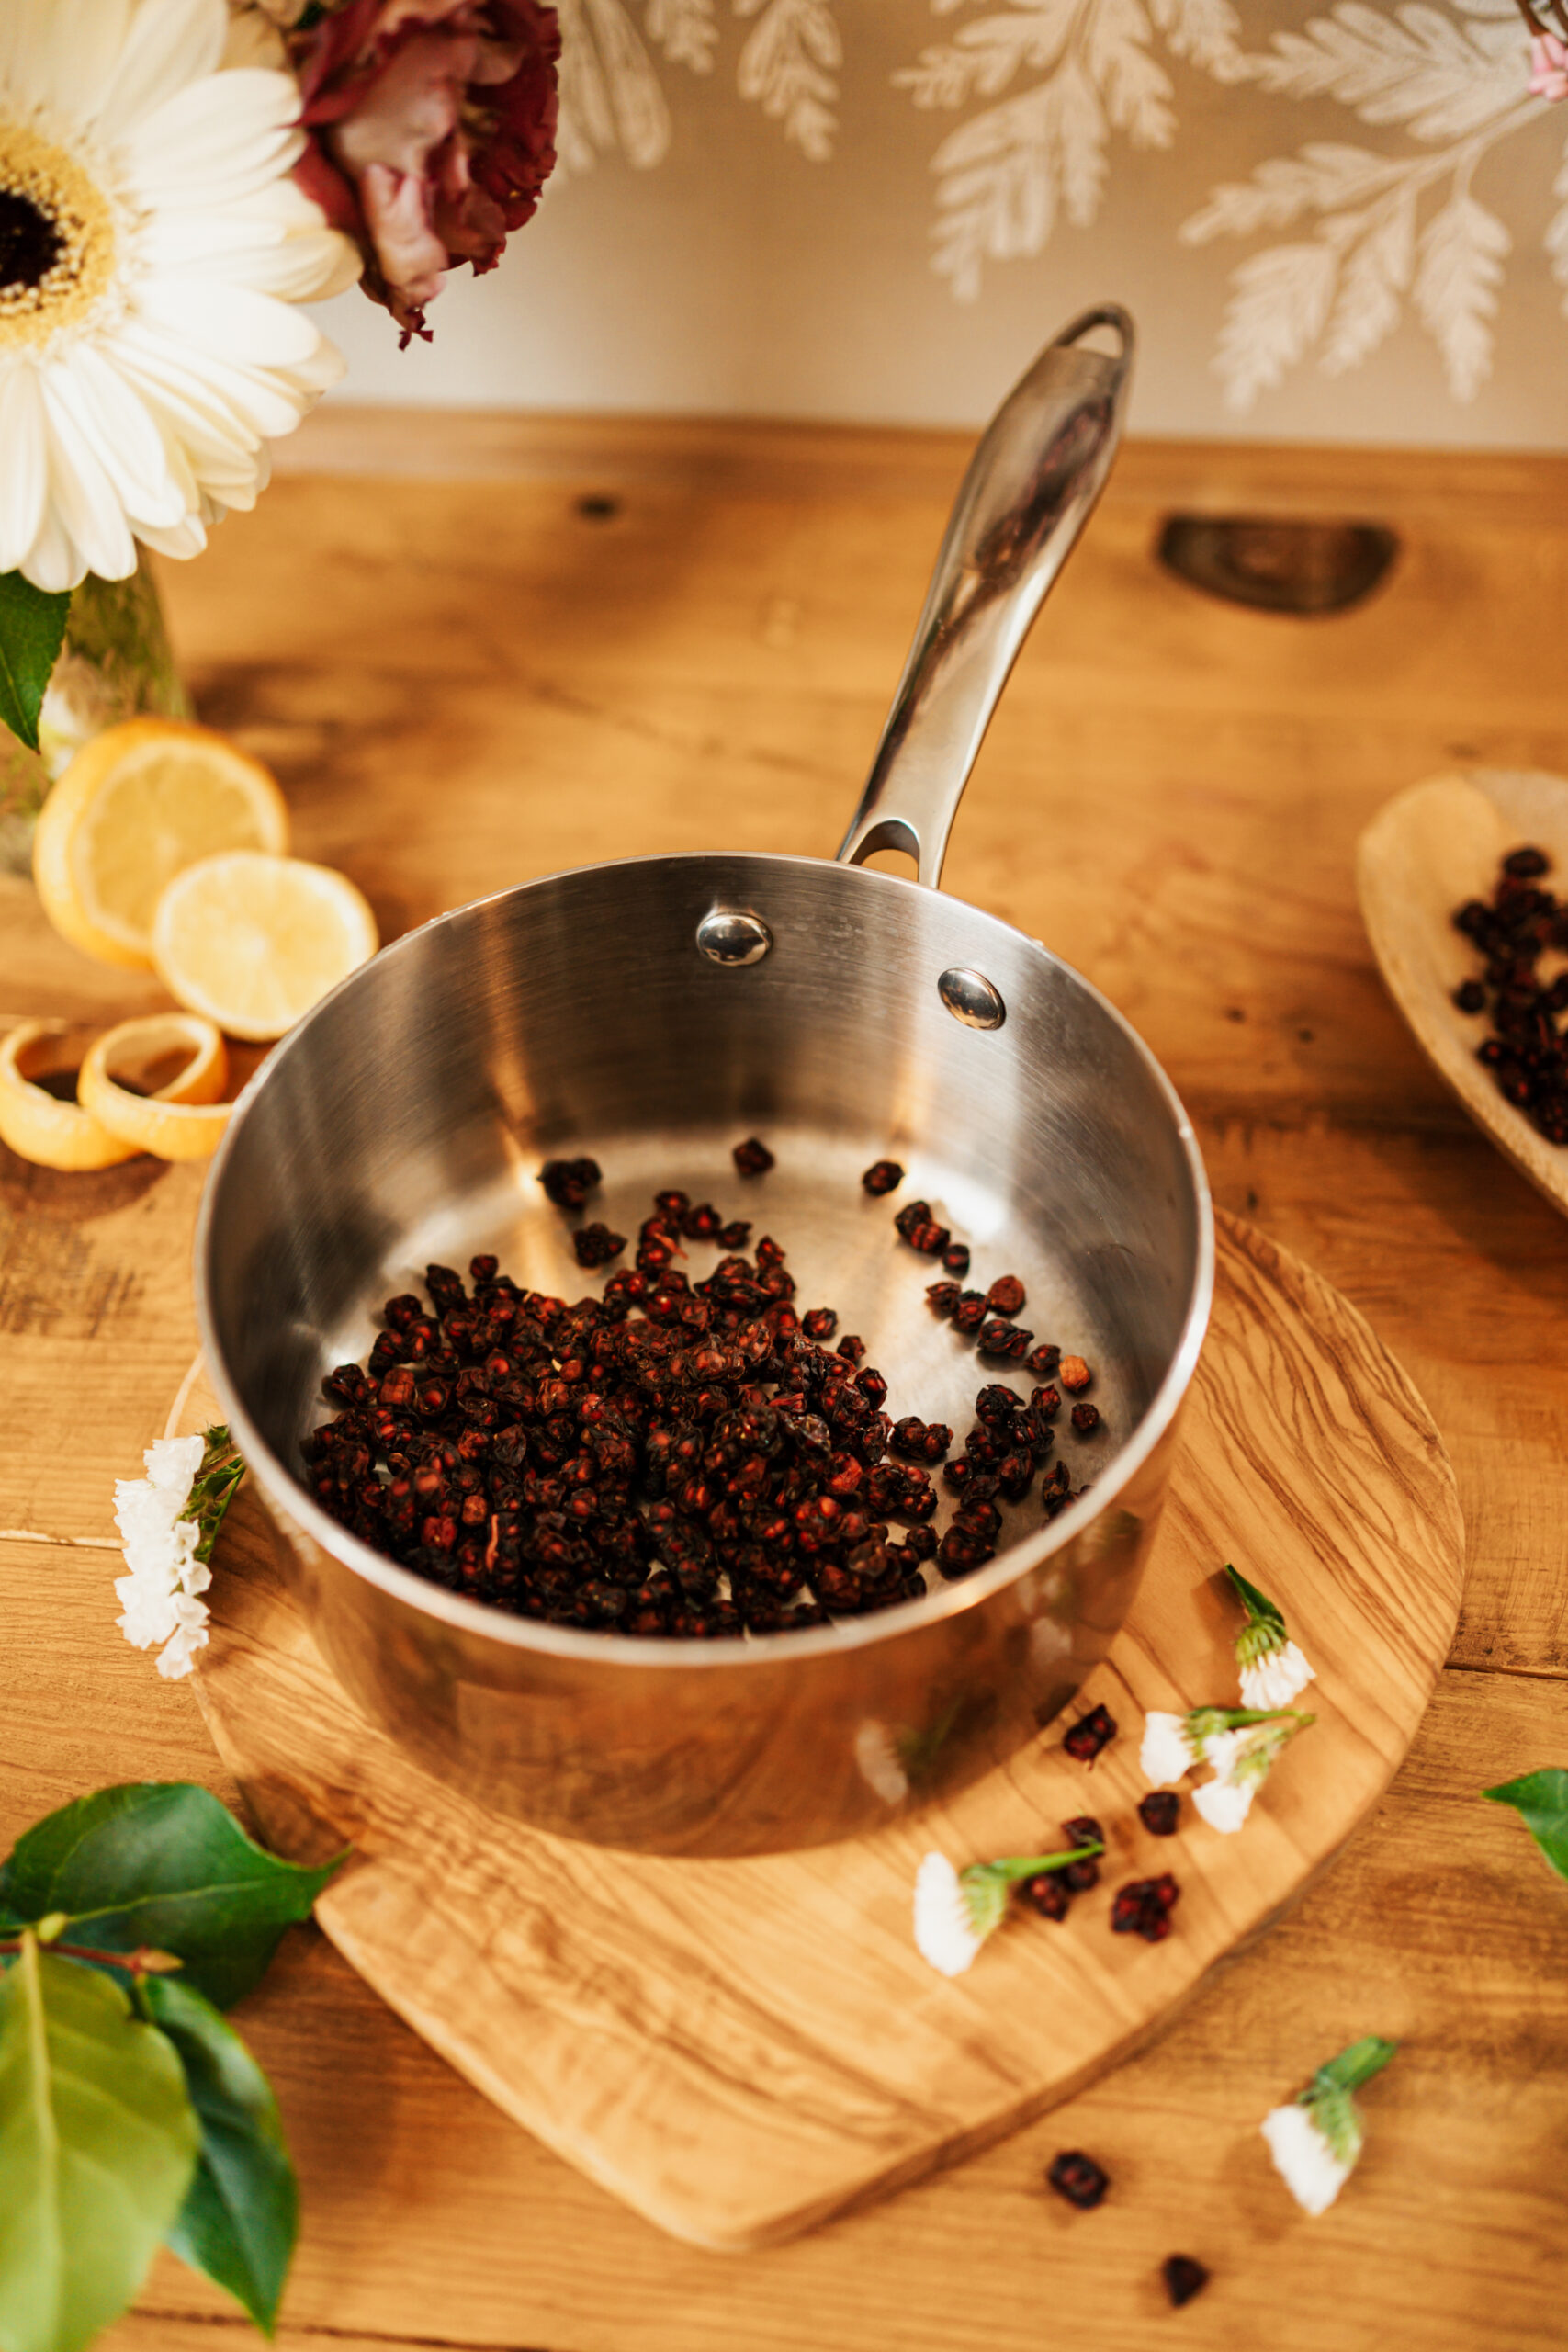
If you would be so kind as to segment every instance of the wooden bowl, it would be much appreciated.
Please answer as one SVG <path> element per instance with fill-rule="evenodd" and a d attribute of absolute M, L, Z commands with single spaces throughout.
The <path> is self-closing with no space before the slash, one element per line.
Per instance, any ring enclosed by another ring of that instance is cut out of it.
<path fill-rule="evenodd" d="M 1560 1209 L 1568 1212 L 1568 1148 L 1547 1143 L 1525 1114 L 1505 1101 L 1474 1051 L 1491 1031 L 1487 1014 L 1466 1015 L 1452 1001 L 1455 988 L 1481 972 L 1477 949 L 1452 924 L 1453 910 L 1471 897 L 1490 898 L 1504 854 L 1529 842 L 1540 847 L 1553 862 L 1546 886 L 1562 888 L 1568 872 L 1568 781 L 1545 772 L 1474 769 L 1434 777 L 1402 792 L 1385 805 L 1359 839 L 1357 860 L 1357 888 L 1368 934 L 1388 989 L 1427 1055 L 1477 1125 L 1510 1162 Z"/>

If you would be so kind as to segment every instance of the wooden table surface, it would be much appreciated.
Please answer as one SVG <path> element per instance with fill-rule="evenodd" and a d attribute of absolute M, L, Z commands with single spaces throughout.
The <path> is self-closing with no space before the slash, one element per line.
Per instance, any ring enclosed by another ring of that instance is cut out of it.
<path fill-rule="evenodd" d="M 1041 2346 L 1523 2348 L 1563 2344 L 1568 2288 L 1568 1891 L 1482 1787 L 1568 1758 L 1567 1224 L 1506 1167 L 1448 1099 L 1381 992 L 1352 896 L 1355 837 L 1389 793 L 1453 762 L 1568 769 L 1560 617 L 1568 605 L 1568 460 L 1133 444 L 1084 545 L 1019 666 L 956 827 L 945 885 L 1047 941 L 1110 993 L 1161 1057 L 1197 1123 L 1217 1197 L 1303 1255 L 1362 1308 L 1423 1391 L 1452 1454 L 1470 1538 L 1468 1592 L 1452 1657 L 1412 1754 L 1371 1822 L 1292 1917 L 1197 1996 L 1154 2048 L 1068 2105 L 963 2167 L 774 2253 L 735 2259 L 668 2241 L 510 2125 L 397 2022 L 311 1929 L 296 1931 L 238 2021 L 276 2083 L 303 2182 L 304 2227 L 278 2340 L 286 2348 L 432 2345 L 571 2352 L 1032 2352 Z M 732 426 L 424 419 L 337 411 L 313 422 L 254 515 L 228 521 L 202 561 L 165 575 L 174 633 L 203 713 L 274 763 L 295 809 L 298 849 L 348 869 L 391 934 L 457 901 L 559 866 L 626 854 L 726 845 L 830 854 L 859 788 L 967 445 L 962 436 Z M 6 1669 L 0 1735 L 0 1842 L 70 1796 L 118 1779 L 196 1777 L 230 1796 L 187 1688 L 164 1683 L 114 1629 L 112 1479 L 137 1473 L 194 1353 L 187 1259 L 201 1171 L 141 1162 L 91 1177 L 31 1170 L 0 1150 L 0 1564 Z M 1305 622 L 1221 605 L 1161 573 L 1152 553 L 1160 517 L 1181 508 L 1379 518 L 1403 540 L 1392 582 L 1359 612 Z M 1401 2054 L 1368 2094 L 1369 2153 L 1337 2207 L 1314 2222 L 1289 2203 L 1256 2126 L 1325 2056 L 1368 2030 L 1399 2037 Z M 0 879 L 0 1012 L 116 1018 L 161 1001 L 155 987 L 87 964 L 50 934 L 25 884 Z M 164 2256 L 107 2352 L 211 2352 L 246 2324 L 216 2290 Z M 1096 2153 L 1115 2181 L 1100 2211 L 1079 2216 L 1043 2190 L 1043 2165 L 1072 2145 Z M 1213 2282 L 1183 2313 L 1168 2311 L 1156 2270 L 1175 2250 L 1202 2258 Z"/>

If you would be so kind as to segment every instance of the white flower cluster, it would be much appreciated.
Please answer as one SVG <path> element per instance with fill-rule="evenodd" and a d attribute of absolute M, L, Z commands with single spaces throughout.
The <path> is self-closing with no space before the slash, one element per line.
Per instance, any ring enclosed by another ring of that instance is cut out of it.
<path fill-rule="evenodd" d="M 961 1876 L 946 1858 L 935 1852 L 928 1852 L 918 1868 L 914 1901 L 914 1938 L 919 1952 L 931 1966 L 950 1978 L 968 1970 L 986 1938 L 976 1931 Z"/>
<path fill-rule="evenodd" d="M 124 1608 L 118 1623 L 129 1641 L 141 1649 L 163 1643 L 157 1664 L 160 1675 L 172 1679 L 189 1673 L 196 1651 L 209 1643 L 207 1604 L 197 1597 L 211 1584 L 210 1569 L 195 1555 L 203 1532 L 197 1520 L 184 1518 L 205 1451 L 202 1436 L 159 1440 L 144 1452 L 145 1479 L 116 1481 L 115 1513 L 129 1574 L 116 1580 L 115 1590 Z"/>
<path fill-rule="evenodd" d="M 1249 1709 L 1269 1710 L 1287 1707 L 1306 1684 L 1315 1679 L 1314 1670 L 1293 1641 L 1281 1637 L 1279 1647 L 1260 1652 L 1253 1662 L 1242 1665 L 1240 1675 L 1242 1703 Z"/>
<path fill-rule="evenodd" d="M 1284 1712 L 1270 1721 L 1237 1725 L 1224 1719 L 1239 1710 L 1195 1709 L 1185 1716 L 1154 1710 L 1146 1717 L 1140 1758 L 1143 1771 L 1155 1786 L 1172 1785 L 1196 1766 L 1208 1765 L 1216 1776 L 1192 1791 L 1192 1802 L 1199 1814 L 1214 1830 L 1229 1833 L 1241 1828 L 1257 1792 L 1289 1737 L 1312 1720 Z"/>
<path fill-rule="evenodd" d="M 1337 2154 L 1316 2120 L 1310 2104 L 1294 2102 L 1271 2110 L 1260 2127 L 1279 2172 L 1296 2200 L 1310 2215 L 1320 2215 L 1332 2204 L 1353 2168 L 1354 2156 L 1348 2163 Z"/>

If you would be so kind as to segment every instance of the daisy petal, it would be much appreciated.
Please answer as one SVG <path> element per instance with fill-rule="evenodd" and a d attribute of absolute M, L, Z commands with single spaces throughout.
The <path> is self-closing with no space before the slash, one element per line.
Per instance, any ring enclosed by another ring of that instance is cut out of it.
<path fill-rule="evenodd" d="M 285 304 L 219 279 L 167 277 L 156 279 L 138 290 L 137 313 L 170 330 L 187 344 L 242 366 L 285 367 L 309 360 L 321 339 L 315 323 Z"/>
<path fill-rule="evenodd" d="M 185 511 L 185 500 L 172 478 L 161 434 L 141 401 L 97 350 L 83 345 L 65 362 L 51 363 L 41 371 L 44 397 L 51 417 L 67 412 L 108 479 L 128 519 L 164 526 L 174 525 Z"/>
<path fill-rule="evenodd" d="M 112 91 L 99 112 L 96 128 L 100 139 L 114 141 L 189 84 L 217 72 L 227 35 L 228 12 L 223 0 L 143 0 L 137 10 L 115 74 Z"/>
<path fill-rule="evenodd" d="M 79 586 L 89 566 L 67 530 L 56 505 L 46 501 L 39 533 L 17 568 L 30 583 L 47 593 L 61 593 Z"/>
<path fill-rule="evenodd" d="M 48 472 L 45 424 L 37 371 L 29 360 L 17 360 L 0 374 L 0 450 L 6 454 L 0 468 L 0 573 L 18 569 L 32 545 L 42 523 Z"/>
<path fill-rule="evenodd" d="M 136 566 L 135 546 L 114 487 L 68 408 L 51 398 L 48 378 L 41 384 L 48 435 L 51 502 L 64 532 L 73 542 L 85 569 L 106 579 L 127 578 Z"/>

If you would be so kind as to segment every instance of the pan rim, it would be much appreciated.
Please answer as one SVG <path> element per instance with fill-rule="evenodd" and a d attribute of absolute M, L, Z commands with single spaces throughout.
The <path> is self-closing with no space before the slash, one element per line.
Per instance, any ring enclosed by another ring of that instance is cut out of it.
<path fill-rule="evenodd" d="M 397 938 L 329 991 L 277 1044 L 238 1096 L 203 1189 L 193 1247 L 195 1303 L 202 1356 L 231 1435 L 263 1491 L 268 1510 L 293 1522 L 338 1565 L 434 1623 L 519 1651 L 614 1668 L 617 1673 L 756 1669 L 837 1657 L 951 1623 L 1040 1566 L 1116 1501 L 1171 1429 L 1195 1371 L 1211 1313 L 1215 1266 L 1213 1200 L 1203 1159 L 1190 1119 L 1168 1073 L 1132 1023 L 1092 982 L 1042 943 L 986 910 L 901 875 L 796 854 L 708 849 L 692 853 L 659 853 L 555 870 L 447 909 Z M 1013 1544 L 975 1574 L 887 1610 L 784 1636 L 727 1636 L 698 1642 L 576 1630 L 512 1614 L 437 1587 L 375 1550 L 325 1512 L 261 1434 L 231 1379 L 217 1341 L 208 1274 L 215 1249 L 215 1205 L 225 1170 L 250 1107 L 299 1040 L 373 967 L 408 952 L 430 932 L 471 917 L 482 910 L 570 880 L 644 869 L 740 865 L 839 874 L 846 887 L 942 895 L 1069 977 L 1132 1045 L 1167 1106 L 1191 1183 L 1197 1230 L 1193 1275 L 1177 1346 L 1138 1429 L 1087 1492 L 1034 1536 Z"/>

